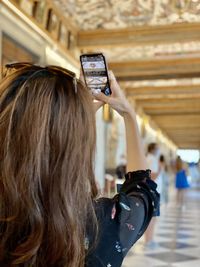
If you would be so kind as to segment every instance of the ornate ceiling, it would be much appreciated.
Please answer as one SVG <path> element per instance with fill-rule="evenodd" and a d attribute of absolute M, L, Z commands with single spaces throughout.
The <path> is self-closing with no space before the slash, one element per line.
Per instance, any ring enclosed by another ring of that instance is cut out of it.
<path fill-rule="evenodd" d="M 54 1 L 70 20 L 79 30 L 112 29 L 121 29 L 125 28 L 149 25 L 164 25 L 185 22 L 200 22 L 200 0 L 66 0 L 54 0 Z M 110 48 L 102 47 L 100 51 L 105 54 L 109 61 L 120 61 L 138 59 L 171 57 L 183 55 L 193 54 L 195 55 L 200 53 L 200 42 L 194 41 L 188 42 L 176 42 L 169 44 L 134 45 L 123 47 L 119 46 Z M 84 52 L 94 52 L 89 48 L 84 50 Z"/>
<path fill-rule="evenodd" d="M 53 0 L 64 13 L 68 21 L 72 22 L 78 30 L 78 52 L 84 53 L 89 52 L 103 52 L 109 63 L 109 67 L 113 70 L 129 98 L 135 102 L 137 108 L 143 110 L 163 131 L 178 147 L 185 148 L 195 148 L 200 149 L 200 0 Z"/>
<path fill-rule="evenodd" d="M 148 115 L 155 124 L 180 148 L 190 148 L 200 149 L 200 0 L 48 0 L 26 1 L 10 0 L 0 2 L 16 13 L 16 6 L 29 20 L 32 15 L 31 25 L 36 22 L 35 27 L 39 27 L 39 32 L 43 31 L 44 36 L 48 35 L 54 45 L 55 51 L 60 49 L 69 59 L 79 66 L 79 54 L 87 52 L 103 52 L 106 56 L 109 68 L 113 70 L 127 96 L 136 107 L 137 111 L 141 111 Z M 30 2 L 30 8 L 27 8 L 27 2 Z M 19 12 L 16 17 L 19 18 Z"/>
<path fill-rule="evenodd" d="M 200 22 L 200 0 L 53 0 L 59 7 L 73 22 L 78 28 L 83 30 L 94 29 L 115 29 L 131 27 L 138 25 L 157 25 L 170 24 L 184 22 Z"/>

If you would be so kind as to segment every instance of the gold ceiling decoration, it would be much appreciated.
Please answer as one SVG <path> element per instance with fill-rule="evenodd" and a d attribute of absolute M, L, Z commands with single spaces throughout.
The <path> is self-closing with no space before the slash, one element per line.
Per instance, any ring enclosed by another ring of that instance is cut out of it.
<path fill-rule="evenodd" d="M 108 29 L 124 28 L 131 27 L 135 25 L 159 25 L 170 24 L 180 22 L 200 22 L 200 0 L 125 0 L 67 0 L 53 0 L 59 7 L 73 22 L 77 27 L 83 30 L 103 28 Z"/>

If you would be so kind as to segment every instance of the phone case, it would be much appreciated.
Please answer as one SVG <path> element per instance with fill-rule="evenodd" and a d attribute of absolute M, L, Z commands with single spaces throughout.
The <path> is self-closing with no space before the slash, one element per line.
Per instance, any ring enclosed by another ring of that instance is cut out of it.
<path fill-rule="evenodd" d="M 108 73 L 105 57 L 102 53 L 96 53 L 92 54 L 83 54 L 80 56 L 80 60 L 83 74 L 86 86 L 91 90 L 92 89 L 100 89 L 103 94 L 107 95 L 111 95 L 112 93 L 110 87 L 110 85 Z M 86 58 L 94 58 L 93 61 L 85 60 L 83 59 Z M 102 62 L 101 60 L 95 60 L 99 57 L 102 58 Z M 84 68 L 84 62 L 87 67 Z M 88 67 L 87 65 L 88 62 Z"/>

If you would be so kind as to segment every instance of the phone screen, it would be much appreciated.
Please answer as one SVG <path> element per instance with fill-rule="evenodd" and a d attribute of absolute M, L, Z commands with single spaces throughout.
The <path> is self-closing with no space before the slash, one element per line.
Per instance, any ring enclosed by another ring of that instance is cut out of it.
<path fill-rule="evenodd" d="M 111 95 L 111 91 L 109 81 L 105 58 L 102 54 L 84 54 L 86 55 L 81 55 L 80 58 L 82 69 L 86 85 L 90 90 L 93 89 L 100 89 L 103 94 L 107 95 Z"/>

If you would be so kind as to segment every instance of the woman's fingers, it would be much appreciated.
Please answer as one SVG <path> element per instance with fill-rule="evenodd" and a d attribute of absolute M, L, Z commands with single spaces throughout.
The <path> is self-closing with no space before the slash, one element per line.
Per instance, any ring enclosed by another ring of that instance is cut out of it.
<path fill-rule="evenodd" d="M 93 95 L 97 101 L 103 102 L 103 104 L 108 104 L 114 109 L 119 112 L 123 111 L 123 105 L 119 99 L 115 97 L 110 96 L 106 96 L 106 95 L 100 92 L 101 93 L 94 92 Z"/>
<path fill-rule="evenodd" d="M 97 89 L 95 90 L 96 89 L 92 90 L 92 94 L 96 100 L 106 103 L 110 104 L 111 97 L 109 96 L 107 96 L 100 91 L 100 90 Z"/>
<path fill-rule="evenodd" d="M 104 94 L 102 94 L 100 88 L 99 90 L 97 89 L 95 90 L 94 88 L 92 91 L 92 94 L 94 98 L 93 104 L 94 106 L 95 112 L 105 104 L 106 103 L 105 99 L 106 100 L 104 97 Z"/>
<path fill-rule="evenodd" d="M 126 98 L 117 81 L 111 70 L 109 73 L 109 77 L 112 93 L 112 95 L 110 96 L 106 96 L 106 95 L 102 93 L 100 89 L 92 90 L 93 97 L 97 100 L 108 104 L 115 110 L 120 114 L 123 116 L 123 114 L 128 112 L 131 108 L 129 103 Z"/>
<path fill-rule="evenodd" d="M 94 90 L 92 93 L 95 99 L 104 103 L 108 104 L 121 115 L 123 116 L 123 114 L 128 112 L 130 109 L 130 105 L 129 103 L 124 96 L 112 97 L 114 96 L 106 96 L 106 95 L 102 93 L 97 91 L 98 90 Z"/>
<path fill-rule="evenodd" d="M 115 96 L 120 96 L 122 93 L 121 89 L 117 81 L 115 76 L 112 71 L 109 71 L 109 78 L 112 94 Z"/>

